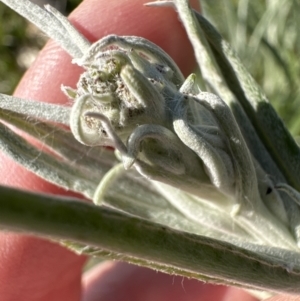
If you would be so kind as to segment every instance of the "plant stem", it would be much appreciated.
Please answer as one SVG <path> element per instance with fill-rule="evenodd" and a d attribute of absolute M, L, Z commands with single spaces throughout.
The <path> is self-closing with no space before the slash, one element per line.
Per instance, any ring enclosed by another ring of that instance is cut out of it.
<path fill-rule="evenodd" d="M 218 282 L 259 289 L 290 293 L 299 293 L 300 271 L 300 262 L 291 262 L 288 267 L 285 263 L 287 258 L 277 259 L 278 255 L 270 254 L 261 256 L 259 252 L 253 252 L 219 241 L 201 236 L 181 232 L 103 207 L 99 207 L 74 199 L 34 194 L 5 187 L 0 187 L 1 196 L 0 201 L 0 225 L 11 230 L 30 233 L 41 236 L 49 236 L 55 239 L 73 240 L 79 243 L 98 247 L 116 254 L 124 254 L 124 258 L 132 258 L 135 262 L 140 261 L 153 268 L 199 279 L 215 278 Z"/>

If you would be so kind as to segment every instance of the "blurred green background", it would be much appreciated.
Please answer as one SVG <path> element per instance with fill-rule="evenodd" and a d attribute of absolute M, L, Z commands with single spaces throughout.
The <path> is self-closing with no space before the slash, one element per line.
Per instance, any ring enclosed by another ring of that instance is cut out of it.
<path fill-rule="evenodd" d="M 0 72 L 0 93 L 11 94 L 19 81 L 23 74 L 35 58 L 39 50 L 43 47 L 47 40 L 47 37 L 34 26 L 2 3 L 0 3 Z M 31 1 L 42 5 L 48 3 L 54 6 L 66 15 L 68 15 L 82 0 L 35 0 Z"/>
<path fill-rule="evenodd" d="M 233 47 L 251 73 L 259 83 L 294 136 L 300 135 L 300 93 L 298 85 L 300 77 L 299 59 L 300 49 L 300 0 L 201 0 L 202 9 L 204 13 Z M 0 3 L 0 17 L 1 21 L 0 32 L 0 93 L 11 94 L 23 73 L 30 64 L 39 50 L 45 43 L 46 37 L 22 18 Z M 52 0 L 52 4 L 57 5 L 67 16 L 82 0 Z"/>
<path fill-rule="evenodd" d="M 299 136 L 300 132 L 300 92 L 299 88 L 300 70 L 300 63 L 299 59 L 300 49 L 300 0 L 201 0 L 202 7 L 205 14 L 216 26 L 220 32 L 228 41 L 238 54 L 244 64 L 253 76 L 262 87 L 271 102 L 294 136 Z"/>

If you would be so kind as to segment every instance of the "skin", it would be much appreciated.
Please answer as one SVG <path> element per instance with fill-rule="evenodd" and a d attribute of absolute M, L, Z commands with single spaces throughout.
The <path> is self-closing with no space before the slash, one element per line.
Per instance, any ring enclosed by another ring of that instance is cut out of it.
<path fill-rule="evenodd" d="M 0 232 L 0 292 L 1 300 L 12 301 L 39 301 L 62 300 L 74 301 L 82 300 L 86 301 L 107 300 L 111 301 L 124 300 L 154 300 L 158 301 L 169 300 L 183 300 L 187 301 L 198 300 L 233 301 L 237 300 L 252 301 L 257 300 L 243 291 L 235 288 L 204 284 L 198 281 L 163 274 L 124 263 L 118 263 L 106 262 L 91 270 L 82 277 L 82 269 L 86 261 L 85 257 L 76 255 L 56 244 L 39 238 L 7 232 Z M 187 41 L 184 31 L 176 15 L 172 9 L 145 8 L 142 4 L 145 0 L 85 0 L 71 16 L 71 20 L 82 33 L 93 42 L 107 34 L 132 35 L 143 36 L 159 45 L 171 55 L 186 75 L 191 71 L 194 65 L 193 52 Z M 71 64 L 69 55 L 64 52 L 55 42 L 50 41 L 23 78 L 15 92 L 16 96 L 48 102 L 57 103 L 66 103 L 66 98 L 60 91 L 60 85 L 63 84 L 74 87 L 78 79 L 81 69 Z M 42 180 L 14 163 L 8 157 L 0 156 L 0 178 L 3 184 L 32 191 L 56 194 L 71 194 Z M 297 301 L 297 298 L 288 299 L 283 297 L 277 297 L 269 300 L 276 301 Z"/>

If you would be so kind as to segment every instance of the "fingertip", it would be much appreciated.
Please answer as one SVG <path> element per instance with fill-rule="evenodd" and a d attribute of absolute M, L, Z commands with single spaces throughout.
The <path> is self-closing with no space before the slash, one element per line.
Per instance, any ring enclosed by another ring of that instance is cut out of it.
<path fill-rule="evenodd" d="M 142 36 L 158 45 L 168 53 L 178 64 L 184 74 L 190 73 L 195 64 L 195 61 L 192 48 L 182 25 L 174 9 L 167 7 L 149 7 L 142 5 L 150 1 L 144 0 L 127 0 L 123 1 L 117 0 L 110 0 L 109 5 L 105 5 L 104 1 L 92 0 L 87 0 L 71 15 L 71 19 L 84 35 L 93 42 L 109 34 Z M 199 1 L 194 0 L 190 2 L 194 8 L 199 8 Z"/>
<path fill-rule="evenodd" d="M 76 255 L 54 243 L 33 237 L 6 232 L 0 232 L 0 239 L 1 243 L 0 248 L 0 292 L 1 300 L 29 300 L 36 301 L 67 300 L 72 301 L 78 300 L 81 293 L 81 273 L 82 267 L 85 262 L 85 258 Z"/>
<path fill-rule="evenodd" d="M 300 297 L 295 295 L 277 295 L 279 296 L 275 296 L 267 299 L 264 301 L 300 301 Z"/>
<path fill-rule="evenodd" d="M 241 301 L 239 300 L 248 301 L 258 301 L 258 299 L 251 295 L 249 293 L 242 289 L 234 287 L 228 287 L 226 293 L 223 298 L 222 301 Z"/>
<path fill-rule="evenodd" d="M 189 301 L 194 301 L 198 300 L 205 301 L 222 301 L 227 289 L 226 287 L 207 284 L 201 282 L 194 279 L 189 279 L 182 277 L 169 275 L 145 268 L 139 267 L 125 263 L 119 262 L 105 262 L 85 274 L 83 280 L 83 301 L 91 301 L 104 300 L 108 301 L 129 300 L 134 301 L 145 300 L 168 301 L 166 300 L 178 301 L 182 300 Z"/>

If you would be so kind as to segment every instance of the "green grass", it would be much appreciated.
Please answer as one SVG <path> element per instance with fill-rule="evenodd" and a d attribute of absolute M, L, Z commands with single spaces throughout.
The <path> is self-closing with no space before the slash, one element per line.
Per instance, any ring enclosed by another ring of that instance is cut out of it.
<path fill-rule="evenodd" d="M 300 22 L 300 5 L 299 1 L 287 0 L 274 0 L 270 1 L 254 0 L 202 0 L 202 5 L 204 11 L 222 34 L 229 42 L 236 51 L 248 69 L 261 86 L 276 109 L 294 136 L 300 134 L 300 92 L 298 86 L 300 79 L 300 64 L 299 60 L 300 48 L 300 36 L 299 32 Z"/>

